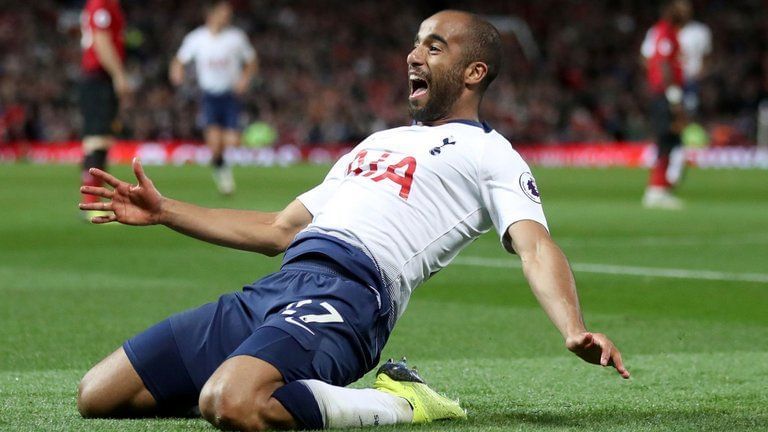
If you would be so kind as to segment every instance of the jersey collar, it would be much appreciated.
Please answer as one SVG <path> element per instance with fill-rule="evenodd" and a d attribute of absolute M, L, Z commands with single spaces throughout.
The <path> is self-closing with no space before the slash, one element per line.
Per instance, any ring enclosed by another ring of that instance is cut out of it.
<path fill-rule="evenodd" d="M 444 124 L 452 123 L 456 123 L 465 124 L 471 126 L 478 127 L 484 130 L 485 133 L 489 133 L 494 130 L 489 124 L 485 122 L 481 122 L 465 119 L 457 119 L 451 120 Z M 424 126 L 420 123 L 413 120 L 412 125 Z"/>

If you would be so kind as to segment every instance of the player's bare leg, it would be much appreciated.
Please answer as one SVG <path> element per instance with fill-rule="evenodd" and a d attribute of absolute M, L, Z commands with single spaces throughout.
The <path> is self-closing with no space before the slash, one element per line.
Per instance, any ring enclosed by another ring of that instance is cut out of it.
<path fill-rule="evenodd" d="M 224 362 L 205 384 L 199 399 L 199 408 L 203 417 L 216 427 L 223 430 L 312 429 L 344 428 L 366 426 L 432 422 L 437 420 L 466 418 L 466 414 L 458 403 L 436 393 L 427 386 L 414 370 L 408 369 L 403 362 L 387 362 L 379 371 L 374 389 L 352 389 L 331 385 L 318 380 L 300 380 L 285 384 L 279 371 L 269 363 L 250 356 L 236 356 Z"/>
<path fill-rule="evenodd" d="M 224 430 L 241 430 L 292 429 L 296 427 L 293 417 L 273 395 L 276 390 L 284 385 L 281 373 L 272 365 L 262 360 L 248 356 L 236 356 L 225 361 L 213 374 L 202 389 L 199 400 L 199 406 L 202 416 L 217 428 Z"/>
<path fill-rule="evenodd" d="M 89 173 L 90 168 L 97 168 L 106 171 L 107 152 L 114 142 L 114 138 L 107 135 L 100 135 L 98 136 L 88 136 L 84 137 L 82 142 L 83 158 L 81 177 L 81 186 L 88 186 L 99 187 L 103 185 L 102 181 Z M 93 195 L 83 194 L 81 203 L 94 203 L 99 201 L 99 197 Z M 90 211 L 83 214 L 87 221 L 104 212 L 98 211 Z"/>
<path fill-rule="evenodd" d="M 223 163 L 219 169 L 217 182 L 221 193 L 227 195 L 234 193 L 236 188 L 236 184 L 234 178 L 231 167 L 223 160 L 223 155 L 226 153 L 227 149 L 239 146 L 241 137 L 239 130 L 228 129 L 224 129 L 223 133 L 222 158 Z"/>
<path fill-rule="evenodd" d="M 241 134 L 238 130 L 230 129 L 225 129 L 224 134 L 224 144 L 226 148 L 236 147 L 240 145 Z"/>
<path fill-rule="evenodd" d="M 658 154 L 650 173 L 648 184 L 642 202 L 646 208 L 651 208 L 673 210 L 680 210 L 683 206 L 683 202 L 672 193 L 673 185 L 670 181 L 668 174 L 670 163 L 670 157 L 671 153 L 675 148 L 679 147 L 680 139 L 678 135 L 670 131 L 660 135 L 657 140 Z"/>
<path fill-rule="evenodd" d="M 78 388 L 77 402 L 78 410 L 83 417 L 92 418 L 106 418 L 139 417 L 151 415 L 156 413 L 157 405 L 155 400 L 145 386 L 130 362 L 123 348 L 120 347 L 88 371 L 81 381 Z"/>
<path fill-rule="evenodd" d="M 221 127 L 217 126 L 208 126 L 205 130 L 204 135 L 206 146 L 211 150 L 212 156 L 212 165 L 216 165 L 218 159 L 223 157 L 224 143 L 223 131 Z"/>
<path fill-rule="evenodd" d="M 225 163 L 224 158 L 226 132 L 220 126 L 208 126 L 205 131 L 205 138 L 206 144 L 212 152 L 211 164 L 214 171 L 213 174 L 214 180 L 220 193 L 228 195 L 234 192 L 234 182 L 232 178 L 231 172 Z"/>

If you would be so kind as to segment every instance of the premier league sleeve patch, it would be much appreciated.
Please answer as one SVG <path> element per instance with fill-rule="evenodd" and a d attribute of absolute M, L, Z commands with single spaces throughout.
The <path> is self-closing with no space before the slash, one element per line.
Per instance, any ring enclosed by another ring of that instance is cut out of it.
<path fill-rule="evenodd" d="M 527 197 L 536 203 L 541 204 L 540 192 L 539 191 L 534 178 L 530 172 L 525 172 L 521 174 L 519 179 L 519 183 L 522 190 Z"/>

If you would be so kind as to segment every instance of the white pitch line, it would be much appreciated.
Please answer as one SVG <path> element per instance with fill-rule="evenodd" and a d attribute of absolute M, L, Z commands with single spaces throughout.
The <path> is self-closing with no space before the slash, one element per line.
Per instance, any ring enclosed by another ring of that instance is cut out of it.
<path fill-rule="evenodd" d="M 584 239 L 560 238 L 556 241 L 560 246 L 569 247 L 614 247 L 618 245 L 623 245 L 630 244 L 634 247 L 657 247 L 714 246 L 730 246 L 753 245 L 768 245 L 768 237 L 738 238 L 719 239 L 713 238 L 676 238 L 640 237 L 642 238 L 622 239 Z"/>
<path fill-rule="evenodd" d="M 572 267 L 575 272 L 606 274 L 627 275 L 649 277 L 726 281 L 738 281 L 760 283 L 768 283 L 768 274 L 758 273 L 736 273 L 702 270 L 645 267 L 602 264 L 572 263 Z M 473 257 L 459 257 L 452 262 L 458 265 L 497 268 L 521 268 L 521 262 L 510 259 Z"/>

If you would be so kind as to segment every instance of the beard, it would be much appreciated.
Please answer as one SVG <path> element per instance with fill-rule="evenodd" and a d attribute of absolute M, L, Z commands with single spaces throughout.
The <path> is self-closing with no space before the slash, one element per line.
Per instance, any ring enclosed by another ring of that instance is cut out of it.
<path fill-rule="evenodd" d="M 463 89 L 463 67 L 458 64 L 443 74 L 429 74 L 426 78 L 429 84 L 429 92 L 428 99 L 425 105 L 421 107 L 417 106 L 415 102 L 409 100 L 409 112 L 411 116 L 416 122 L 423 123 L 430 123 L 438 120 L 447 117 L 453 106 L 460 96 Z"/>

